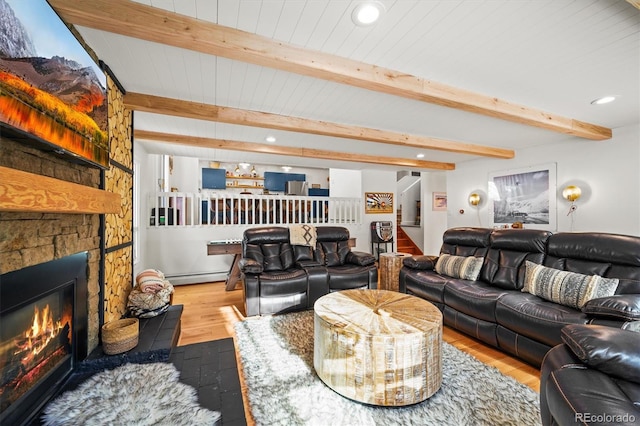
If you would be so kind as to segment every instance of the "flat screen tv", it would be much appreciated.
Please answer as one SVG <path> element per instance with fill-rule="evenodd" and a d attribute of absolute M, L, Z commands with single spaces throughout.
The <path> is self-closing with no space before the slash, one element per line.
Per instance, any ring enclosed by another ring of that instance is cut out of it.
<path fill-rule="evenodd" d="M 0 0 L 0 132 L 4 135 L 62 154 L 69 154 L 72 160 L 79 159 L 97 167 L 107 168 L 109 164 L 106 76 L 63 22 L 45 0 Z"/>

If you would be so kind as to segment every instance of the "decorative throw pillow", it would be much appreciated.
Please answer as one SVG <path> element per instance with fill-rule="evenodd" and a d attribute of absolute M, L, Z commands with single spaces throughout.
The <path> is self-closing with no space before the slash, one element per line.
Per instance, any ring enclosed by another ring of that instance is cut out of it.
<path fill-rule="evenodd" d="M 478 277 L 484 261 L 484 257 L 478 257 L 470 256 L 466 257 L 462 256 L 457 256 L 446 254 L 441 254 L 436 263 L 435 269 L 438 274 L 445 275 L 455 278 L 459 278 L 476 281 Z"/>
<path fill-rule="evenodd" d="M 614 295 L 619 283 L 619 279 L 606 278 L 596 275 L 585 275 L 546 267 L 526 260 L 525 282 L 522 291 L 536 295 L 544 299 L 580 310 L 586 302 L 592 299 Z"/>
<path fill-rule="evenodd" d="M 317 236 L 316 227 L 309 225 L 290 225 L 289 229 L 290 239 L 290 243 L 293 245 L 300 245 L 304 246 L 315 247 L 316 243 Z"/>

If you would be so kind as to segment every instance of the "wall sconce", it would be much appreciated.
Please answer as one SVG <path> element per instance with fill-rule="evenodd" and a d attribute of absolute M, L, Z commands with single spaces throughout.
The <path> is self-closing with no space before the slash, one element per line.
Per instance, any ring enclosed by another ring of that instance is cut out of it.
<path fill-rule="evenodd" d="M 571 202 L 572 203 L 579 199 L 582 193 L 581 189 L 578 187 L 574 185 L 567 185 L 569 186 L 565 187 L 562 193 L 563 198 L 564 198 Z"/>
<path fill-rule="evenodd" d="M 239 165 L 237 165 L 234 171 L 235 176 L 240 176 L 240 169 Z"/>
<path fill-rule="evenodd" d="M 471 193 L 469 196 L 468 201 L 470 205 L 475 207 L 479 206 L 479 205 L 481 201 L 481 196 L 477 193 Z"/>

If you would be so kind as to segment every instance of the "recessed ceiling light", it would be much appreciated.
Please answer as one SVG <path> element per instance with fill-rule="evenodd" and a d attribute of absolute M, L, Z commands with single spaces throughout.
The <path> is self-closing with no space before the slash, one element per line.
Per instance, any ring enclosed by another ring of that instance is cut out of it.
<path fill-rule="evenodd" d="M 270 135 L 271 136 L 267 136 L 265 139 L 266 142 L 272 143 L 276 141 L 276 138 L 275 137 Z"/>
<path fill-rule="evenodd" d="M 352 14 L 352 21 L 357 25 L 362 26 L 366 26 L 371 25 L 377 21 L 380 17 L 384 10 L 384 6 L 378 2 L 367 2 L 359 4 L 353 11 Z"/>
<path fill-rule="evenodd" d="M 424 158 L 425 155 L 422 153 L 420 153 L 415 156 L 418 158 Z"/>
<path fill-rule="evenodd" d="M 614 96 L 605 96 L 591 101 L 591 104 L 598 105 L 606 104 L 614 101 L 617 98 Z"/>

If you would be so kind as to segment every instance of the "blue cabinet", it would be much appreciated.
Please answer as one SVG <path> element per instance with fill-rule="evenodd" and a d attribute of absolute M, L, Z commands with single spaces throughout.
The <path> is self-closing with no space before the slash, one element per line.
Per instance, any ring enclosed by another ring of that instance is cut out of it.
<path fill-rule="evenodd" d="M 329 189 L 317 188 L 309 188 L 308 191 L 308 195 L 311 196 L 321 196 L 328 197 L 329 195 Z"/>
<path fill-rule="evenodd" d="M 306 175 L 304 174 L 287 173 L 271 172 L 264 172 L 264 188 L 270 191 L 284 192 L 285 190 L 286 182 L 291 181 L 306 181 Z"/>
<path fill-rule="evenodd" d="M 202 189 L 226 189 L 226 173 L 225 169 L 202 168 Z"/>

